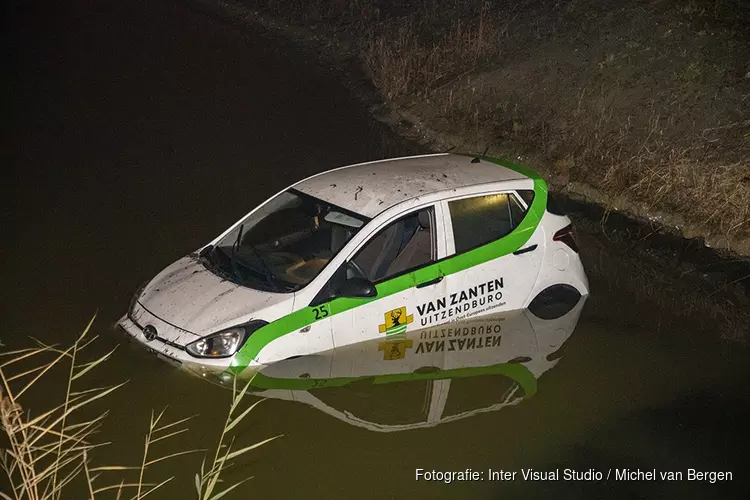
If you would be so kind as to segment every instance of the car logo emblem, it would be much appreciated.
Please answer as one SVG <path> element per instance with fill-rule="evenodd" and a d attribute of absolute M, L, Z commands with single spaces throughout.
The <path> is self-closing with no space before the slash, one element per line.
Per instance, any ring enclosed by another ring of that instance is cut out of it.
<path fill-rule="evenodd" d="M 155 339 L 156 338 L 158 333 L 156 329 L 153 325 L 147 325 L 143 330 L 143 334 L 147 341 L 151 341 Z"/>

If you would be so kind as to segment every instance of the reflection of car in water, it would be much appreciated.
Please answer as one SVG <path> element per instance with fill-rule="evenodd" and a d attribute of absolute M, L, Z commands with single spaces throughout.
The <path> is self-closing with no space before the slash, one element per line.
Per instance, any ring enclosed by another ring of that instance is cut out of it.
<path fill-rule="evenodd" d="M 304 403 L 347 423 L 379 432 L 391 432 L 432 426 L 515 405 L 536 392 L 538 378 L 559 361 L 562 346 L 575 327 L 585 300 L 581 299 L 569 313 L 552 320 L 544 320 L 527 311 L 488 316 L 410 332 L 392 339 L 368 341 L 323 353 L 286 360 L 261 369 L 251 381 L 259 396 Z"/>
<path fill-rule="evenodd" d="M 571 231 L 570 220 L 548 204 L 546 184 L 537 174 L 523 167 L 492 158 L 441 154 L 365 163 L 324 172 L 299 182 L 270 198 L 203 248 L 171 264 L 136 293 L 126 314 L 118 324 L 148 349 L 188 369 L 207 376 L 268 366 L 299 356 L 337 351 L 365 343 L 387 341 L 380 355 L 397 360 L 408 346 L 391 340 L 416 331 L 528 309 L 539 318 L 552 319 L 565 315 L 588 291 L 588 284 Z"/>

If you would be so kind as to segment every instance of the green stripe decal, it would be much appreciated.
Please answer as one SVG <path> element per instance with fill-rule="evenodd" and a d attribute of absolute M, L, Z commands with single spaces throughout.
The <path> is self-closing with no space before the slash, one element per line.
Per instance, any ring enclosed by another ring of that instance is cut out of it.
<path fill-rule="evenodd" d="M 377 296 L 370 298 L 337 298 L 328 303 L 330 315 L 342 313 L 359 306 L 378 300 L 436 278 L 453 274 L 511 253 L 522 247 L 529 239 L 536 229 L 546 209 L 547 201 L 547 184 L 537 173 L 526 167 L 490 157 L 482 157 L 483 160 L 492 162 L 518 172 L 533 179 L 535 196 L 526 216 L 515 230 L 505 237 L 472 250 L 447 258 L 425 267 L 380 283 L 376 286 Z M 257 357 L 261 350 L 271 342 L 287 334 L 300 329 L 316 321 L 312 307 L 306 307 L 279 319 L 259 329 L 252 334 L 235 357 L 232 363 L 231 372 L 240 373 Z"/>
<path fill-rule="evenodd" d="M 436 380 L 472 377 L 486 375 L 500 375 L 508 377 L 518 384 L 524 390 L 524 397 L 531 397 L 537 392 L 537 379 L 527 367 L 521 364 L 504 363 L 485 367 L 471 368 L 460 368 L 429 373 L 411 373 L 353 377 L 345 377 L 326 379 L 294 379 L 278 378 L 266 376 L 261 373 L 256 373 L 251 383 L 253 387 L 261 389 L 292 390 L 307 390 L 325 387 L 341 387 L 355 382 L 369 379 L 374 384 L 384 384 L 420 380 Z"/>

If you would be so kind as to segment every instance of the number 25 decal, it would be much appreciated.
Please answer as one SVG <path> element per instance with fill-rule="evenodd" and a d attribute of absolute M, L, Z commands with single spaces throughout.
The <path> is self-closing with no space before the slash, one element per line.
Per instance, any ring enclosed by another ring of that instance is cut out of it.
<path fill-rule="evenodd" d="M 317 321 L 326 317 L 329 315 L 329 310 L 327 305 L 323 305 L 313 308 L 313 310 L 315 317 L 314 319 Z"/>

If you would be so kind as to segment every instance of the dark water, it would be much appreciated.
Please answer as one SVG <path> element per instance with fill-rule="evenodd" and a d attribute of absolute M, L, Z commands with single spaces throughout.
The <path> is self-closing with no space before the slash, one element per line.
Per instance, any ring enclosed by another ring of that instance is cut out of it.
<path fill-rule="evenodd" d="M 68 343 L 98 309 L 95 333 L 102 337 L 95 349 L 103 351 L 124 340 L 110 325 L 125 311 L 130 295 L 140 282 L 207 241 L 262 200 L 299 178 L 337 165 L 418 152 L 374 123 L 331 75 L 312 69 L 307 60 L 257 33 L 240 31 L 168 0 L 125 2 L 80 0 L 53 5 L 16 7 L 13 17 L 16 60 L 12 80 L 11 170 L 2 172 L 11 203 L 4 215 L 2 343 L 11 347 L 29 345 L 29 334 L 48 342 Z M 248 443 L 281 433 L 284 437 L 248 455 L 229 479 L 256 476 L 230 498 L 489 498 L 740 498 L 749 485 L 746 441 L 750 416 L 748 351 L 741 345 L 722 345 L 718 334 L 697 336 L 683 329 L 639 330 L 585 311 L 560 363 L 540 378 L 537 395 L 514 406 L 423 429 L 381 433 L 354 426 L 297 401 L 266 400 L 241 426 L 240 442 Z M 168 450 L 209 447 L 216 441 L 229 402 L 230 392 L 183 374 L 126 344 L 88 381 L 92 386 L 130 379 L 103 407 L 111 410 L 100 437 L 113 443 L 100 462 L 138 463 L 150 411 L 168 406 L 167 415 L 174 419 L 198 413 L 187 432 Z M 732 471 L 732 482 L 557 482 L 488 481 L 489 470 L 599 470 L 621 468 L 666 471 Z M 414 406 L 414 394 L 395 385 L 388 402 L 366 388 L 321 389 L 321 399 L 340 398 L 388 415 Z M 177 476 L 156 498 L 190 498 L 200 456 L 178 459 L 150 472 L 152 480 Z M 414 481 L 415 469 L 486 471 L 484 481 L 445 484 Z M 480 377 L 466 387 L 468 397 L 491 402 L 498 389 L 494 377 Z M 47 387 L 26 404 L 40 408 L 56 398 Z"/>

